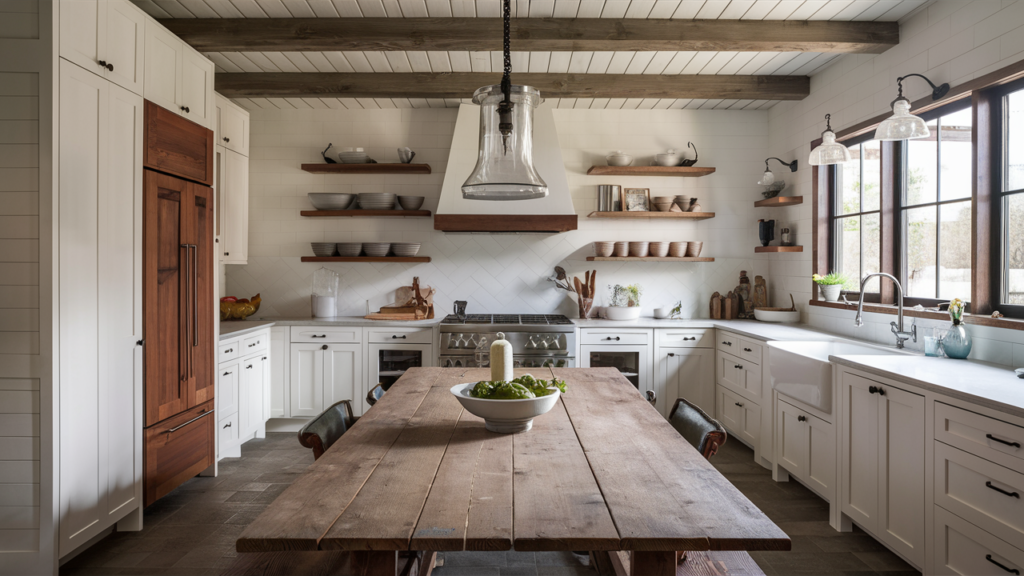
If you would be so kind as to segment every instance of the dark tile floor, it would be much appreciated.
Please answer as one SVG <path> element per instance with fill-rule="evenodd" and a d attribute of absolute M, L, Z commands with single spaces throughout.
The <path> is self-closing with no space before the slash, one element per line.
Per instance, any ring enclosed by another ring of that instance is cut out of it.
<path fill-rule="evenodd" d="M 268 434 L 267 439 L 248 441 L 242 448 L 242 458 L 221 460 L 218 478 L 194 478 L 146 510 L 142 532 L 115 533 L 61 567 L 61 576 L 100 574 L 158 575 L 167 574 L 200 575 L 222 573 L 235 558 L 234 542 L 243 529 L 314 460 L 310 451 L 299 446 L 294 434 Z M 828 526 L 828 505 L 796 482 L 774 483 L 769 472 L 753 463 L 751 450 L 731 440 L 711 462 L 793 539 L 793 551 L 772 553 L 756 552 L 751 554 L 767 575 L 857 575 L 908 576 L 920 574 L 863 532 L 837 533 Z M 511 551 L 500 553 L 445 553 L 445 565 L 434 572 L 438 576 L 570 576 L 595 574 L 571 553 L 527 553 Z"/>

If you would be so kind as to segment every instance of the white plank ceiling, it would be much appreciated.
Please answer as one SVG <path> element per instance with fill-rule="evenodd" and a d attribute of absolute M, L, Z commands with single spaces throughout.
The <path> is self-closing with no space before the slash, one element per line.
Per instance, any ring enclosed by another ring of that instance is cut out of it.
<path fill-rule="evenodd" d="M 512 0 L 512 18 L 595 18 L 898 21 L 927 5 L 930 0 Z M 671 51 L 627 52 L 516 52 L 512 43 L 513 80 L 517 70 L 541 73 L 636 74 L 809 75 L 828 65 L 841 54 L 802 52 L 680 52 Z M 500 17 L 501 0 L 131 0 L 155 18 L 338 18 Z M 501 70 L 501 52 L 431 51 L 408 52 L 339 51 L 335 52 L 261 52 L 205 53 L 216 65 L 216 73 L 263 72 L 488 72 Z M 240 98 L 234 100 L 248 109 L 277 108 L 417 108 L 458 106 L 458 99 L 354 98 Z M 765 109 L 775 101 L 753 100 L 653 99 L 563 99 L 552 102 L 559 108 L 640 108 Z"/>

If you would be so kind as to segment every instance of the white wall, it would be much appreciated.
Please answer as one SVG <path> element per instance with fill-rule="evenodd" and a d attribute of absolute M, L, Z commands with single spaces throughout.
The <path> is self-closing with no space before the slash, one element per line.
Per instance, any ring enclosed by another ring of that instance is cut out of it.
<path fill-rule="evenodd" d="M 765 209 L 753 209 L 769 137 L 765 111 L 689 110 L 553 110 L 576 212 L 580 215 L 579 230 L 559 235 L 449 234 L 434 231 L 432 219 L 354 218 L 300 218 L 299 210 L 310 209 L 307 192 L 388 192 L 427 196 L 424 209 L 437 210 L 457 109 L 409 109 L 401 110 L 257 110 L 251 112 L 249 265 L 227 267 L 227 293 L 239 296 L 263 295 L 262 315 L 309 315 L 310 276 L 321 264 L 302 264 L 298 257 L 311 254 L 310 241 L 410 241 L 423 243 L 420 254 L 432 257 L 431 264 L 340 264 L 327 266 L 341 273 L 344 289 L 339 308 L 339 315 L 364 315 L 368 299 L 373 310 L 390 301 L 396 287 L 409 284 L 415 274 L 438 291 L 435 301 L 439 315 L 448 312 L 454 299 L 468 299 L 470 312 L 559 312 L 573 315 L 576 307 L 546 279 L 558 264 L 582 278 L 585 269 L 598 269 L 598 284 L 642 283 L 646 316 L 657 306 L 683 300 L 689 315 L 707 318 L 707 302 L 712 292 L 735 288 L 740 269 L 752 276 L 767 270 L 754 260 L 757 218 L 766 216 Z M 699 222 L 600 220 L 585 218 L 596 207 L 598 183 L 650 188 L 652 196 L 686 193 L 699 198 L 704 210 L 717 212 L 716 218 Z M 330 141 L 335 147 L 362 146 L 378 161 L 396 161 L 396 147 L 409 146 L 418 153 L 414 161 L 430 163 L 432 175 L 345 176 L 309 174 L 298 169 L 301 163 L 322 161 L 318 154 Z M 700 166 L 716 166 L 717 173 L 703 178 L 628 177 L 594 177 L 584 174 L 592 164 L 603 164 L 605 155 L 618 148 L 635 155 L 637 164 L 649 164 L 654 154 L 671 147 L 683 149 L 692 140 L 700 151 Z M 592 240 L 702 240 L 705 255 L 716 257 L 715 263 L 587 263 L 584 257 L 593 255 Z"/>
<path fill-rule="evenodd" d="M 797 158 L 802 162 L 793 186 L 785 195 L 804 195 L 805 203 L 793 207 L 773 209 L 773 217 L 796 228 L 798 243 L 807 247 L 803 253 L 768 255 L 769 268 L 777 289 L 772 292 L 775 305 L 782 305 L 786 291 L 792 291 L 797 301 L 806 303 L 811 297 L 812 282 L 808 279 L 813 272 L 811 265 L 811 168 L 806 162 L 810 149 L 809 143 L 824 131 L 824 115 L 829 112 L 836 131 L 886 112 L 897 91 L 896 78 L 909 73 L 924 74 L 937 84 L 947 82 L 955 86 L 1024 59 L 1024 1 L 965 0 L 938 0 L 902 23 L 900 44 L 881 55 L 843 55 L 834 64 L 812 77 L 810 96 L 803 101 L 779 103 L 769 110 L 769 149 L 772 155 Z M 1024 331 L 989 329 L 972 325 L 969 329 L 976 339 L 971 358 L 1024 366 Z M 868 326 L 853 331 L 853 312 L 806 307 L 806 320 L 813 325 L 887 343 L 893 341 L 888 325 L 893 317 L 885 315 L 867 315 Z M 904 82 L 904 93 L 911 101 L 927 96 L 931 90 L 923 80 L 915 78 Z M 921 325 L 945 324 L 926 321 Z"/>

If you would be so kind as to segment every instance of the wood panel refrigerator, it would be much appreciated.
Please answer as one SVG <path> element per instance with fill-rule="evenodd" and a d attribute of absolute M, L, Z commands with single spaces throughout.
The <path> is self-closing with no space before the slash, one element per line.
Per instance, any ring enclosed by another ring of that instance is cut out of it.
<path fill-rule="evenodd" d="M 215 463 L 214 369 L 214 339 L 213 193 L 204 180 L 203 171 L 187 174 L 199 182 L 164 172 L 177 172 L 172 164 L 181 164 L 184 157 L 189 165 L 212 163 L 212 132 L 186 120 L 151 111 L 152 103 L 146 102 L 146 166 L 143 179 L 143 323 L 145 339 L 144 386 L 145 409 L 144 502 L 147 506 Z"/>

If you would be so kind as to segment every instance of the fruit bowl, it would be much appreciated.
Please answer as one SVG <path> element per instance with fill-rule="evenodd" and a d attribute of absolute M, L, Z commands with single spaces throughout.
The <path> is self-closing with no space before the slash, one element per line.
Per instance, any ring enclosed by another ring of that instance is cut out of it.
<path fill-rule="evenodd" d="M 242 299 L 242 301 L 230 301 L 230 297 L 222 298 L 220 304 L 220 317 L 221 321 L 232 320 L 244 320 L 258 311 L 260 306 L 261 300 L 260 293 L 249 299 Z"/>
<path fill-rule="evenodd" d="M 471 397 L 470 392 L 477 382 L 454 385 L 450 390 L 466 410 L 472 414 L 484 419 L 486 429 L 493 432 L 507 434 L 527 431 L 531 429 L 533 418 L 543 415 L 552 409 L 560 397 L 560 393 L 557 389 L 551 394 L 535 398 L 504 400 Z"/>

